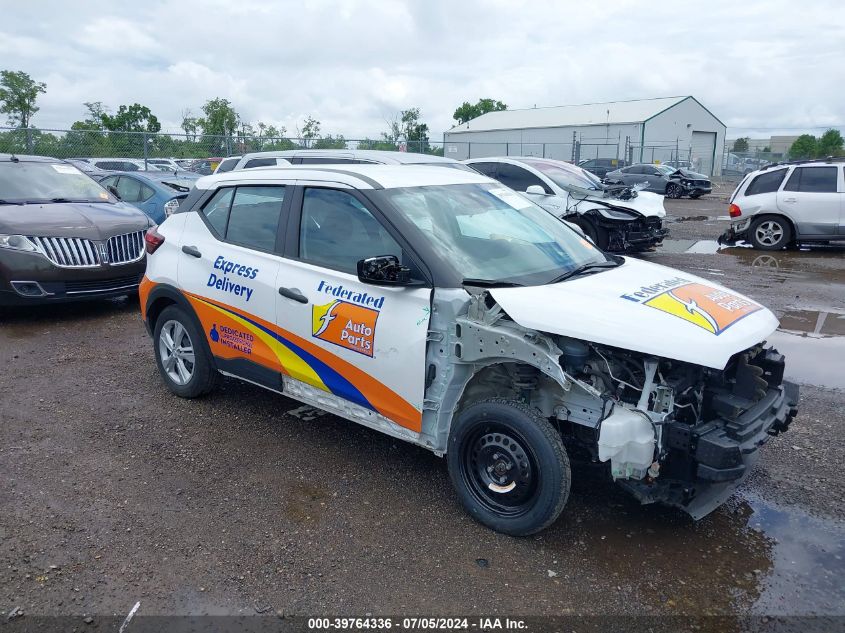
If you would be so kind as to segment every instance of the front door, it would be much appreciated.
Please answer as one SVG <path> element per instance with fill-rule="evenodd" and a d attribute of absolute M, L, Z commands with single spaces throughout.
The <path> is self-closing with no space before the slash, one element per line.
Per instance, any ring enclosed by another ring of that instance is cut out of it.
<path fill-rule="evenodd" d="M 281 386 L 281 364 L 272 330 L 276 317 L 277 278 L 286 222 L 286 199 L 291 187 L 280 185 L 221 187 L 200 210 L 186 214 L 182 251 L 179 255 L 178 284 L 198 316 L 219 369 L 278 390 Z"/>
<path fill-rule="evenodd" d="M 357 279 L 358 260 L 380 255 L 395 255 L 412 268 L 412 277 L 419 277 L 409 255 L 378 219 L 379 215 L 366 200 L 350 190 L 304 185 L 293 204 L 289 230 L 297 237 L 290 242 L 278 275 L 278 332 L 287 351 L 284 370 L 293 381 L 291 389 L 311 387 L 311 395 L 327 392 L 359 407 L 355 412 L 367 414 L 377 413 L 409 431 L 420 433 L 425 382 L 425 354 L 431 302 L 431 288 L 419 286 L 394 287 L 365 284 Z"/>
<path fill-rule="evenodd" d="M 838 168 L 834 166 L 806 166 L 795 168 L 777 195 L 777 207 L 793 220 L 799 235 L 808 236 L 832 236 L 838 233 L 840 219 L 842 194 L 838 193 Z"/>

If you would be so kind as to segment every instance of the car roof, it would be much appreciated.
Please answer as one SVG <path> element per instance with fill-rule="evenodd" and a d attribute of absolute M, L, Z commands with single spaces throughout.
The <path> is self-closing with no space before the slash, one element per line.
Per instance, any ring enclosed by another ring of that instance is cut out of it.
<path fill-rule="evenodd" d="M 11 162 L 13 158 L 22 162 L 38 162 L 51 163 L 64 162 L 63 160 L 51 157 L 18 154 L 0 153 L 0 161 L 5 162 Z"/>
<path fill-rule="evenodd" d="M 384 150 L 301 149 L 248 153 L 243 155 L 242 159 L 265 158 L 316 157 L 333 158 L 331 157 L 358 159 L 366 159 L 385 164 L 416 164 L 439 163 L 457 163 L 457 160 L 430 154 Z"/>
<path fill-rule="evenodd" d="M 184 181 L 193 183 L 201 177 L 190 172 L 180 173 L 174 175 L 173 172 L 165 172 L 159 171 L 155 172 L 141 171 L 129 171 L 109 170 L 102 172 L 107 176 L 115 176 L 122 175 L 144 179 L 155 183 Z"/>
<path fill-rule="evenodd" d="M 480 174 L 468 171 L 423 165 L 414 165 L 400 168 L 396 165 L 382 165 L 351 164 L 347 165 L 298 165 L 254 168 L 249 170 L 239 170 L 203 177 L 196 182 L 197 189 L 212 189 L 221 185 L 273 183 L 283 181 L 298 181 L 321 182 L 346 185 L 358 189 L 386 189 L 408 187 L 479 183 L 496 183 L 496 181 Z"/>

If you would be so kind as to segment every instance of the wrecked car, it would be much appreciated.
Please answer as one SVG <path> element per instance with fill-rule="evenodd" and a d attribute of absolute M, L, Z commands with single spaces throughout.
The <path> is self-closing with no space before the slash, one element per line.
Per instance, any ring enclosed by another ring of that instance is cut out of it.
<path fill-rule="evenodd" d="M 665 214 L 662 196 L 621 185 L 606 186 L 594 175 L 578 166 L 552 159 L 525 157 L 494 157 L 464 160 L 465 164 L 521 193 L 540 206 L 559 217 L 576 225 L 601 249 L 613 252 L 633 252 L 649 250 L 661 244 L 669 230 L 662 225 Z"/>
<path fill-rule="evenodd" d="M 685 169 L 665 164 L 653 164 L 641 163 L 608 172 L 603 180 L 604 184 L 609 186 L 618 185 L 636 186 L 642 190 L 662 194 L 669 198 L 676 199 L 685 196 L 695 199 L 712 192 L 712 184 L 708 176 Z"/>
<path fill-rule="evenodd" d="M 162 381 L 175 395 L 193 399 L 214 389 L 222 375 L 238 378 L 445 456 L 450 478 L 467 513 L 491 528 L 512 535 L 530 535 L 552 524 L 567 504 L 571 478 L 570 457 L 583 455 L 606 468 L 607 476 L 644 503 L 669 503 L 700 519 L 723 502 L 751 471 L 763 442 L 787 429 L 796 411 L 798 388 L 783 379 L 784 357 L 764 342 L 779 324 L 771 312 L 754 301 L 711 282 L 664 267 L 603 252 L 577 232 L 523 196 L 480 174 L 434 167 L 376 165 L 302 166 L 230 172 L 201 179 L 177 211 L 145 236 L 149 263 L 140 290 L 140 305 Z"/>

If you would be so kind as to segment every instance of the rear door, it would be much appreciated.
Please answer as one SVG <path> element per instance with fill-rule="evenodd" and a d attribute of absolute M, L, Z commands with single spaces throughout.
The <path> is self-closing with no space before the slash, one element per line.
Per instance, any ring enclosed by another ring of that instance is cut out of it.
<path fill-rule="evenodd" d="M 432 289 L 424 286 L 406 287 L 375 286 L 363 283 L 357 277 L 357 261 L 379 255 L 395 255 L 413 270 L 412 277 L 422 276 L 403 240 L 392 230 L 372 204 L 352 189 L 304 183 L 293 202 L 287 252 L 278 274 L 278 333 L 286 350 L 284 365 L 290 380 L 286 380 L 285 389 L 314 400 L 331 393 L 335 398 L 325 400 L 330 409 L 347 402 L 344 412 L 371 426 L 380 424 L 376 413 L 405 429 L 418 433 L 421 429 L 423 395 L 425 384 L 425 355 Z"/>
<path fill-rule="evenodd" d="M 777 205 L 780 210 L 793 220 L 799 235 L 808 236 L 835 236 L 839 231 L 842 203 L 840 189 L 840 169 L 832 165 L 797 166 L 777 194 Z"/>
<path fill-rule="evenodd" d="M 277 280 L 291 185 L 269 185 L 243 185 L 220 188 L 200 209 L 187 213 L 178 268 L 178 282 L 181 290 L 191 303 L 202 324 L 219 369 L 278 390 L 281 386 L 281 364 L 272 330 L 276 317 Z"/>

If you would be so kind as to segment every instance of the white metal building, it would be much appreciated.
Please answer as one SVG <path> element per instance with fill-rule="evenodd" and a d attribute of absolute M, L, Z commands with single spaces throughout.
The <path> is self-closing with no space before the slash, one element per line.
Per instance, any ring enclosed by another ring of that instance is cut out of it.
<path fill-rule="evenodd" d="M 673 160 L 689 160 L 694 170 L 715 176 L 720 170 L 725 139 L 726 126 L 693 96 L 674 97 L 501 111 L 488 113 L 452 128 L 444 134 L 444 155 L 456 159 L 509 155 L 540 156 L 571 161 L 599 158 L 625 159 L 631 162 L 665 162 Z"/>

